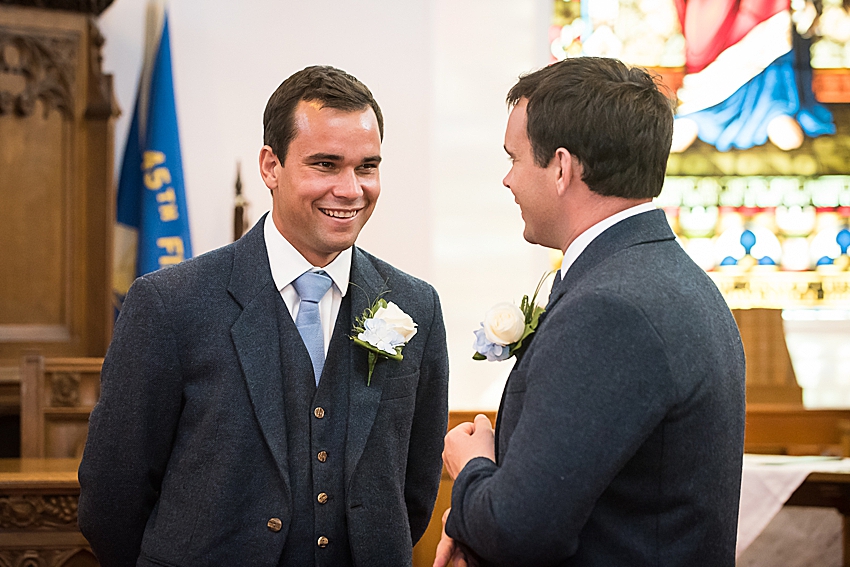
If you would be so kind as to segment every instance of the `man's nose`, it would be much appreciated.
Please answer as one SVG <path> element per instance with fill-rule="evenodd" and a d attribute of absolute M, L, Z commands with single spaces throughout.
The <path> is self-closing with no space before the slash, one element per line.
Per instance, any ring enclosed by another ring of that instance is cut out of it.
<path fill-rule="evenodd" d="M 335 188 L 334 194 L 340 197 L 350 198 L 352 199 L 360 197 L 363 193 L 359 178 L 354 170 L 347 170 L 341 173 L 336 189 Z"/>

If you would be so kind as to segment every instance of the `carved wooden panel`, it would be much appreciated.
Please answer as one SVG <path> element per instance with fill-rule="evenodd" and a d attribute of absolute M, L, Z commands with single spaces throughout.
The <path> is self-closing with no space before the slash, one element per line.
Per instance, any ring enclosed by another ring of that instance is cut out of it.
<path fill-rule="evenodd" d="M 10 496 L 0 496 L 0 530 L 21 529 L 76 529 L 78 498 L 72 495 L 14 495 Z"/>
<path fill-rule="evenodd" d="M 81 547 L 69 549 L 40 549 L 0 550 L 0 567 L 97 567 L 99 563 L 89 549 Z"/>
<path fill-rule="evenodd" d="M 24 348 L 37 348 L 49 356 L 103 356 L 107 345 L 111 319 L 109 270 L 113 211 L 112 166 L 112 121 L 117 111 L 112 97 L 111 78 L 101 73 L 100 49 L 104 40 L 87 15 L 0 5 L 0 200 L 3 220 L 0 224 L 0 358 L 18 358 Z"/>
<path fill-rule="evenodd" d="M 77 11 L 98 15 L 106 9 L 111 4 L 113 0 L 1 0 L 6 3 L 41 8 Z"/>
<path fill-rule="evenodd" d="M 88 418 L 99 397 L 100 389 L 100 374 L 103 358 L 68 358 L 46 359 L 37 354 L 29 354 L 22 358 L 20 374 L 21 378 L 21 456 L 25 458 L 81 458 L 87 435 Z"/>
<path fill-rule="evenodd" d="M 68 218 L 71 188 L 63 164 L 72 160 L 70 131 L 74 100 L 72 95 L 76 71 L 74 63 L 80 41 L 79 34 L 26 34 L 0 26 L 0 66 L 5 72 L 0 75 L 0 139 L 27 142 L 3 144 L 0 148 L 0 187 L 4 188 L 3 201 L 13 214 L 8 215 L 8 222 L 0 223 L 0 241 L 10 245 L 0 272 L 0 289 L 4 290 L 0 305 L 0 338 L 52 336 L 66 341 L 70 339 L 69 288 L 61 284 L 68 279 L 69 264 L 74 256 L 66 253 L 64 245 L 70 241 Z M 34 143 L 46 151 L 32 152 Z M 25 191 L 13 190 L 17 186 L 29 189 Z"/>
<path fill-rule="evenodd" d="M 79 496 L 79 487 L 76 476 L 79 461 L 74 459 L 0 459 L 0 567 L 97 567 L 98 563 L 77 526 L 77 511 Z"/>

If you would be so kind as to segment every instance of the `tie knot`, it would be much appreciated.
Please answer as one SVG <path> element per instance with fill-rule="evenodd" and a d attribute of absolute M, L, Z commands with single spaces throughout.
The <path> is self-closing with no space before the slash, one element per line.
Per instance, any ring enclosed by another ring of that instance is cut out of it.
<path fill-rule="evenodd" d="M 317 272 L 307 271 L 297 278 L 292 284 L 302 301 L 318 303 L 331 287 L 332 280 L 325 272 L 321 271 Z"/>

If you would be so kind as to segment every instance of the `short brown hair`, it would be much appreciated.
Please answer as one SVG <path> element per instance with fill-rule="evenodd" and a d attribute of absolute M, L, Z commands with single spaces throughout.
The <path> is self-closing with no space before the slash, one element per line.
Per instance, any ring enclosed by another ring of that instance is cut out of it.
<path fill-rule="evenodd" d="M 376 114 L 381 140 L 383 140 L 383 117 L 379 106 L 369 89 L 355 77 L 339 69 L 329 66 L 310 66 L 288 77 L 269 98 L 264 114 L 264 144 L 269 146 L 281 162 L 285 160 L 289 145 L 297 133 L 294 119 L 295 109 L 300 101 L 318 101 L 324 107 L 353 112 L 371 107 Z"/>
<path fill-rule="evenodd" d="M 558 148 L 565 148 L 583 165 L 582 179 L 592 191 L 602 195 L 634 199 L 655 197 L 661 192 L 672 140 L 673 110 L 671 101 L 660 91 L 655 79 L 642 69 L 628 67 L 615 58 L 578 57 L 567 59 L 521 77 L 507 95 L 509 105 L 516 105 L 522 98 L 527 99 L 527 132 L 537 166 L 547 167 Z"/>

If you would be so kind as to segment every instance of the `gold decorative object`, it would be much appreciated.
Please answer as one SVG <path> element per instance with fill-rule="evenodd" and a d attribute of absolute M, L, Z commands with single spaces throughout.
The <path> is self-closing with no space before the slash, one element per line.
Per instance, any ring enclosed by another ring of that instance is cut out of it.
<path fill-rule="evenodd" d="M 824 307 L 835 308 L 850 308 L 850 273 L 824 274 L 814 271 L 807 272 L 732 273 L 726 272 L 709 272 L 708 274 L 719 288 L 731 309 L 778 309 Z"/>

